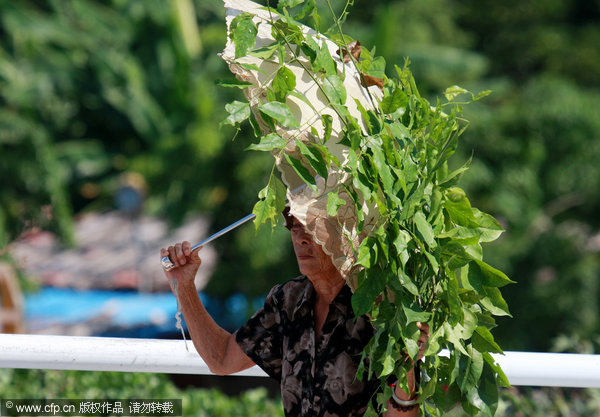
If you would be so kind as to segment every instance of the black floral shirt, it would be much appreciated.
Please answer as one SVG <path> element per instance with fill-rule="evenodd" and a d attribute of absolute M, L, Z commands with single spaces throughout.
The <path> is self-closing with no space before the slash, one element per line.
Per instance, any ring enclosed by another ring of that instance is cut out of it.
<path fill-rule="evenodd" d="M 315 338 L 314 305 L 315 292 L 312 283 L 305 277 L 299 277 L 273 288 L 267 296 L 264 307 L 255 313 L 251 319 L 235 333 L 236 340 L 245 353 L 270 376 L 280 383 L 283 405 L 286 416 L 362 416 L 366 410 L 369 400 L 378 387 L 378 381 L 360 381 L 355 378 L 362 350 L 375 332 L 366 316 L 355 318 L 351 305 L 351 290 L 345 285 L 330 305 L 328 314 L 318 339 Z"/>

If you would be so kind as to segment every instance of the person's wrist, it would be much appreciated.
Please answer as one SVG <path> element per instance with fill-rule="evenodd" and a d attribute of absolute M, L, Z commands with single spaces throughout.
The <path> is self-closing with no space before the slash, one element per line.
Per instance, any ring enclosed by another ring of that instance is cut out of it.
<path fill-rule="evenodd" d="M 392 389 L 392 394 L 391 403 L 394 408 L 401 411 L 408 411 L 413 409 L 418 406 L 418 398 L 413 391 L 413 393 L 407 393 L 403 389 L 399 388 L 397 382 L 391 385 Z"/>
<path fill-rule="evenodd" d="M 173 277 L 170 281 L 171 286 L 177 288 L 177 291 L 181 292 L 185 291 L 196 290 L 194 278 L 191 279 L 186 277 L 185 278 L 173 279 Z"/>
<path fill-rule="evenodd" d="M 410 394 L 408 394 L 403 390 L 401 389 L 397 389 L 399 390 L 394 390 L 393 393 L 396 398 L 403 401 L 409 401 L 415 397 L 415 395 L 414 393 Z"/>
<path fill-rule="evenodd" d="M 417 396 L 414 391 L 408 393 L 398 386 L 398 381 L 391 385 L 392 389 L 392 400 L 399 404 L 404 405 L 412 405 L 417 403 Z"/>
<path fill-rule="evenodd" d="M 408 393 L 398 386 L 397 382 L 393 384 L 392 383 L 392 388 L 393 396 L 399 400 L 404 401 L 409 401 L 416 397 L 416 393 L 412 390 Z"/>

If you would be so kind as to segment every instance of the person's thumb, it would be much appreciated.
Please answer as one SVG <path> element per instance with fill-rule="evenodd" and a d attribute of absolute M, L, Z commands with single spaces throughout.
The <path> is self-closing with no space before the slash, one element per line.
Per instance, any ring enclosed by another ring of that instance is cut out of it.
<path fill-rule="evenodd" d="M 199 247 L 195 249 L 190 253 L 190 257 L 189 257 L 191 262 L 198 266 L 200 266 L 202 262 L 202 260 L 200 252 L 202 250 L 203 246 L 199 246 Z"/>

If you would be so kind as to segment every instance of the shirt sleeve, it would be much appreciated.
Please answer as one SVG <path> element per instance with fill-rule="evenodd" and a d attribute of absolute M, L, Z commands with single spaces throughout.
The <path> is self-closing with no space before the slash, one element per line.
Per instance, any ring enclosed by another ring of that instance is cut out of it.
<path fill-rule="evenodd" d="M 236 341 L 243 351 L 262 369 L 271 377 L 280 382 L 281 378 L 282 348 L 283 337 L 282 332 L 281 298 L 282 292 L 279 286 L 273 288 L 267 296 L 263 307 L 259 310 L 239 329 L 234 334 Z"/>

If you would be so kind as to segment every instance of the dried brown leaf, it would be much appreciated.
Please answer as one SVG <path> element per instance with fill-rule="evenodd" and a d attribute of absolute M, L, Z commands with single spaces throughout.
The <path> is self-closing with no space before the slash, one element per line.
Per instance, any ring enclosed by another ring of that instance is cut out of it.
<path fill-rule="evenodd" d="M 358 61 L 362 51 L 362 47 L 361 46 L 360 41 L 356 40 L 347 45 L 347 46 L 342 48 L 343 56 L 343 63 L 347 63 L 351 61 L 350 54 L 357 61 Z M 340 49 L 337 50 L 338 55 L 340 55 Z M 349 56 L 348 51 L 351 51 Z"/>
<path fill-rule="evenodd" d="M 384 79 L 382 78 L 375 77 L 361 72 L 363 84 L 364 87 L 369 87 L 375 85 L 379 86 L 382 90 L 384 86 Z"/>

